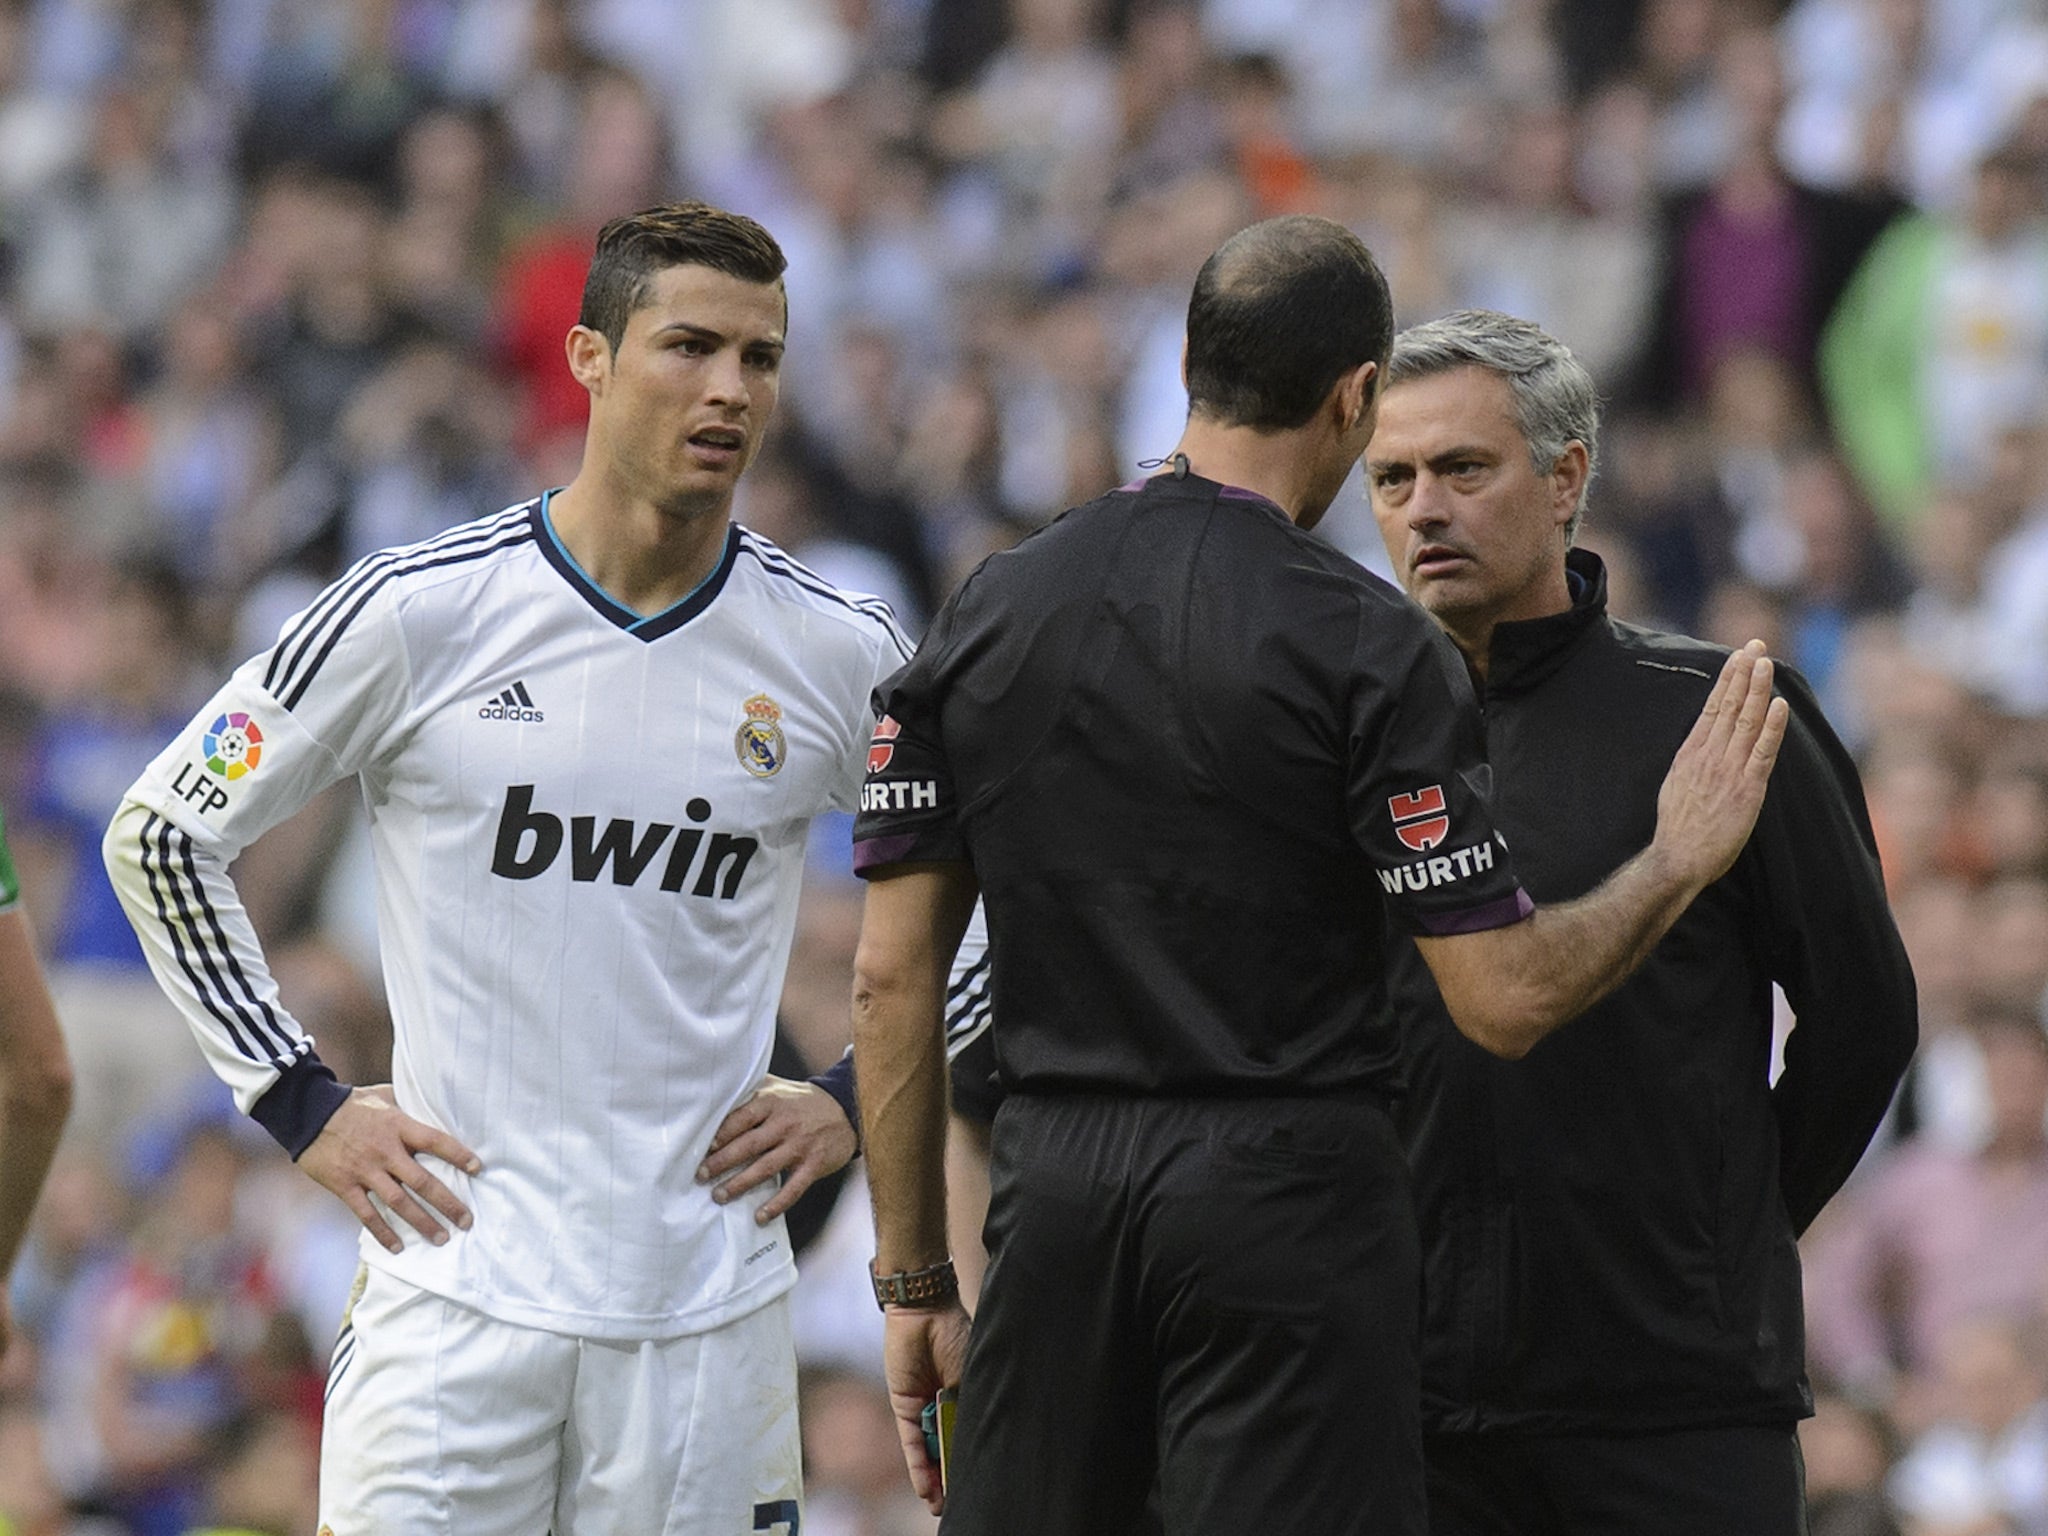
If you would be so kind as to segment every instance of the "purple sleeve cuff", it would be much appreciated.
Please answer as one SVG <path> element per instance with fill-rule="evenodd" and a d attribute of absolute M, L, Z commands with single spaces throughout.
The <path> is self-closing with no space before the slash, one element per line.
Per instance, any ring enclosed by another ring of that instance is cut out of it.
<path fill-rule="evenodd" d="M 257 1100 L 249 1114 L 266 1131 L 296 1160 L 312 1144 L 333 1114 L 349 1098 L 350 1087 L 340 1084 L 332 1070 L 310 1051 L 282 1071 L 276 1083 Z"/>
<path fill-rule="evenodd" d="M 1534 914 L 1535 904 L 1525 891 L 1518 887 L 1512 894 L 1478 906 L 1454 912 L 1435 914 L 1422 913 L 1410 914 L 1411 919 L 1425 936 L 1441 937 L 1478 932 L 1509 926 Z"/>
<path fill-rule="evenodd" d="M 850 1048 L 841 1058 L 822 1072 L 809 1078 L 808 1082 L 824 1091 L 837 1102 L 845 1114 L 856 1135 L 856 1155 L 859 1155 L 863 1131 L 858 1109 L 853 1058 Z"/>
<path fill-rule="evenodd" d="M 853 867 L 856 874 L 863 875 L 874 869 L 908 860 L 915 850 L 920 839 L 917 833 L 906 833 L 856 840 L 853 852 Z"/>

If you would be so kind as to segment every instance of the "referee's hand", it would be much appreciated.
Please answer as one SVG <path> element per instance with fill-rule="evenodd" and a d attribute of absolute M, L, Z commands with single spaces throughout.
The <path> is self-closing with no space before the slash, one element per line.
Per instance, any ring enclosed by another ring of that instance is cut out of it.
<path fill-rule="evenodd" d="M 944 1514 L 945 1499 L 940 1467 L 932 1461 L 927 1448 L 922 1419 L 924 1409 L 942 1388 L 959 1386 L 972 1326 L 968 1315 L 957 1299 L 937 1309 L 890 1306 L 884 1308 L 884 1374 L 912 1487 L 933 1515 Z"/>
<path fill-rule="evenodd" d="M 410 1117 L 396 1106 L 388 1084 L 355 1088 L 298 1160 L 299 1166 L 349 1207 L 375 1239 L 393 1254 L 404 1251 L 400 1237 L 373 1202 L 372 1196 L 437 1246 L 449 1240 L 444 1222 L 465 1230 L 472 1225 L 471 1213 L 415 1155 L 425 1152 L 473 1175 L 483 1168 L 479 1157 L 448 1133 Z"/>

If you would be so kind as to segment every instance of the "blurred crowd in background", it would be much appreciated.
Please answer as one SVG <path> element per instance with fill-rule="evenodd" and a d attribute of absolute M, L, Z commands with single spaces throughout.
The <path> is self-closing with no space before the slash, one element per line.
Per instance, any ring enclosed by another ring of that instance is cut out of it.
<path fill-rule="evenodd" d="M 1320 211 L 1360 231 L 1389 271 L 1401 324 L 1477 304 L 1537 319 L 1581 354 L 1608 397 L 1607 451 L 1582 539 L 1607 559 L 1621 616 L 1737 643 L 1755 633 L 1811 678 L 1860 763 L 1920 990 L 1924 1046 L 1881 1142 L 1805 1243 L 1817 1415 L 1805 1439 L 1816 1536 L 2048 1536 L 2048 6 L 2033 0 L 570 0 L 0 0 L 0 799 L 80 1074 L 78 1109 L 12 1296 L 20 1333 L 0 1368 L 0 1531 L 17 1536 L 180 1536 L 212 1526 L 309 1536 L 324 1359 L 354 1271 L 354 1220 L 234 1116 L 153 983 L 99 868 L 98 838 L 123 789 L 229 669 L 351 560 L 563 484 L 578 461 L 585 407 L 561 355 L 596 228 L 607 216 L 691 194 L 759 217 L 789 252 L 790 330 L 781 417 L 737 514 L 841 585 L 886 595 L 914 631 L 973 562 L 1172 448 L 1185 410 L 1177 365 L 1189 282 L 1223 236 L 1269 213 Z M 877 1372 L 879 1325 L 863 1281 L 872 1238 L 856 1169 L 805 1250 L 798 1301 L 812 1536 L 899 1536 L 932 1528 L 909 1496 Z M 388 1053 L 364 852 L 346 787 L 253 847 L 237 876 L 289 1000 L 345 1080 L 378 1080 Z M 858 901 L 842 824 L 821 829 L 782 1021 L 793 1056 L 821 1066 L 842 1049 Z M 1328 529 L 1352 554 L 1385 569 L 1356 481 Z"/>

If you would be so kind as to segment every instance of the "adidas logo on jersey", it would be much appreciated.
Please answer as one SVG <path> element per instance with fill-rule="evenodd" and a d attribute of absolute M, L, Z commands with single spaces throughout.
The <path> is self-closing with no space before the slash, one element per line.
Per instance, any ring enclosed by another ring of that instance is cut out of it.
<path fill-rule="evenodd" d="M 481 706 L 478 712 L 479 718 L 491 720 L 505 720 L 523 723 L 540 723 L 544 721 L 544 713 L 536 707 L 523 681 L 517 681 L 500 695 Z"/>
<path fill-rule="evenodd" d="M 759 845 L 758 838 L 707 830 L 701 825 L 713 815 L 709 801 L 693 796 L 683 813 L 697 827 L 655 822 L 644 827 L 625 817 L 609 819 L 600 830 L 596 816 L 569 817 L 566 829 L 571 880 L 594 884 L 607 874 L 615 885 L 638 885 L 666 844 L 669 856 L 660 865 L 659 889 L 732 901 Z M 493 850 L 492 874 L 511 880 L 532 880 L 554 865 L 565 843 L 564 818 L 533 807 L 535 785 L 508 785 Z"/>

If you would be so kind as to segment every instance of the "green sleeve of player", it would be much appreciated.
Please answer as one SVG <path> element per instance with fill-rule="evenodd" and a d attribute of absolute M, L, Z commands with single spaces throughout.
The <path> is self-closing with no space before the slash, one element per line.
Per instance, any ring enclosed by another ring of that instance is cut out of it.
<path fill-rule="evenodd" d="M 0 818 L 0 912 L 10 909 L 19 900 L 19 884 L 9 851 L 5 834 L 4 818 Z"/>

